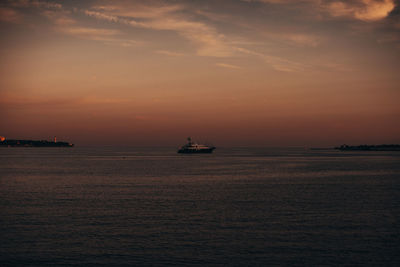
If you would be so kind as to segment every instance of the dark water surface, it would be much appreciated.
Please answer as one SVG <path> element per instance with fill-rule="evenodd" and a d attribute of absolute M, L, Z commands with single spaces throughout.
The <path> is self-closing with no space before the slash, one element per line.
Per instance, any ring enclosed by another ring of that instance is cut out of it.
<path fill-rule="evenodd" d="M 295 265 L 318 266 L 323 265 L 400 266 L 400 152 L 363 152 L 313 151 L 302 149 L 217 149 L 213 155 L 179 155 L 172 149 L 118 148 L 0 148 L 0 266 L 79 266 L 208 265 L 254 266 L 281 265 Z"/>

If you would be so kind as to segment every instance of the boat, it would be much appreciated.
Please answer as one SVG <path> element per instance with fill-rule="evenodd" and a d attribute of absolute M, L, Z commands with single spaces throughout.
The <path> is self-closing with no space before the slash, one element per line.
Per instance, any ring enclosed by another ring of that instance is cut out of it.
<path fill-rule="evenodd" d="M 187 138 L 188 142 L 187 144 L 179 148 L 178 153 L 184 153 L 188 154 L 199 153 L 212 153 L 213 151 L 216 147 L 199 144 L 192 142 L 191 137 L 189 137 Z"/>

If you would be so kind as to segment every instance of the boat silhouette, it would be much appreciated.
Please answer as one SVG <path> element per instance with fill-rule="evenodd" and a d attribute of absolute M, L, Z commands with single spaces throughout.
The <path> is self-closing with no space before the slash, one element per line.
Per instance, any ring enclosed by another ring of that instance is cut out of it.
<path fill-rule="evenodd" d="M 189 137 L 187 138 L 188 142 L 187 144 L 179 148 L 178 153 L 194 154 L 195 153 L 212 153 L 213 151 L 216 147 L 212 146 L 209 146 L 192 142 L 191 137 Z"/>

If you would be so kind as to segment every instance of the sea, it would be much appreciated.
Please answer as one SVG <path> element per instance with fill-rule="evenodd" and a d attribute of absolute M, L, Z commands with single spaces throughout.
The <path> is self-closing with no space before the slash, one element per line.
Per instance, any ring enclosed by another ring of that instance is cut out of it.
<path fill-rule="evenodd" d="M 50 148 L 0 148 L 0 266 L 400 266 L 400 152 L 313 150 L 305 148 L 217 148 L 213 154 L 176 154 L 176 148 L 94 147 Z"/>

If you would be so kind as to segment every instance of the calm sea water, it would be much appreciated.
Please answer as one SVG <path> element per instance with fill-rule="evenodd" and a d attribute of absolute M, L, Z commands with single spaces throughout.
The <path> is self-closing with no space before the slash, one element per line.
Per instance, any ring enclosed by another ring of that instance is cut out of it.
<path fill-rule="evenodd" d="M 0 266 L 99 266 L 224 265 L 239 266 L 298 265 L 316 266 L 325 265 L 353 265 L 400 266 L 400 152 L 364 152 L 314 151 L 303 149 L 236 149 L 220 148 L 210 155 L 179 155 L 174 148 L 153 149 L 139 148 L 77 148 L 0 148 Z"/>

